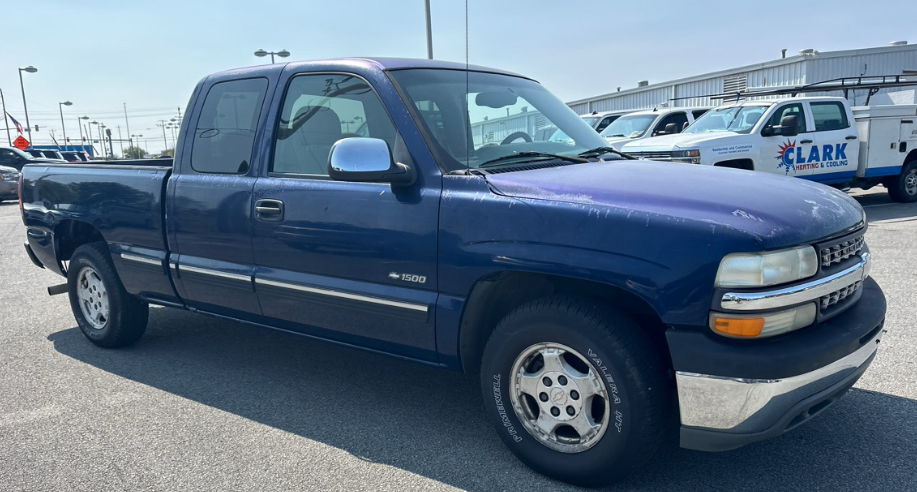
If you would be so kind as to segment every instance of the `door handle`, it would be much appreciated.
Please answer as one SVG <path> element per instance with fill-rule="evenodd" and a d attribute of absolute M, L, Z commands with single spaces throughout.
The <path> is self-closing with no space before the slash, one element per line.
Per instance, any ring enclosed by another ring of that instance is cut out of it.
<path fill-rule="evenodd" d="M 264 221 L 279 221 L 283 219 L 284 213 L 284 206 L 282 201 L 271 199 L 260 199 L 255 202 L 255 215 L 257 219 Z"/>
<path fill-rule="evenodd" d="M 856 135 L 850 135 L 844 138 L 847 140 L 854 140 L 858 138 Z"/>
<path fill-rule="evenodd" d="M 810 139 L 800 140 L 801 145 L 802 144 L 809 144 L 813 142 L 814 141 Z"/>

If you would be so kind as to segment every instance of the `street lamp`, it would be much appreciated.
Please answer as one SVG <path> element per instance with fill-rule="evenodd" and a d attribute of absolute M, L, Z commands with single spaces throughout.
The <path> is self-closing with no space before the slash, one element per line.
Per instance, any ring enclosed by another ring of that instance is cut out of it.
<path fill-rule="evenodd" d="M 23 82 L 22 75 L 23 70 L 28 73 L 35 73 L 39 70 L 33 66 L 29 66 L 25 68 L 19 68 L 19 75 L 22 95 L 23 99 L 24 109 L 26 119 L 28 136 L 29 136 L 30 146 L 32 141 L 31 132 L 31 127 L 29 119 Z"/>
<path fill-rule="evenodd" d="M 82 117 L 77 117 L 78 121 L 78 126 L 80 133 L 81 141 L 81 145 L 85 145 L 83 143 L 84 137 L 83 133 L 82 120 L 88 120 L 89 118 L 88 116 L 84 116 Z"/>
<path fill-rule="evenodd" d="M 285 49 L 277 52 L 269 52 L 262 49 L 258 49 L 258 50 L 254 52 L 254 55 L 258 57 L 264 57 L 270 54 L 271 58 L 271 63 L 274 64 L 274 55 L 284 58 L 290 56 L 290 52 Z"/>
<path fill-rule="evenodd" d="M 64 101 L 66 102 L 61 102 L 59 103 L 59 107 L 61 119 L 63 133 L 63 137 L 65 144 L 65 148 L 66 150 L 67 139 L 66 135 L 66 131 L 64 121 L 62 110 L 63 105 L 70 106 L 73 104 L 71 101 Z"/>

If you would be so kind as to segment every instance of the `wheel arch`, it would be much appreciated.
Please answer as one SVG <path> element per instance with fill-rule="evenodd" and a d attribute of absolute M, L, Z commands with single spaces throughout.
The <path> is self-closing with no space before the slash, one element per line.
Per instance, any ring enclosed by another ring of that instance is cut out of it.
<path fill-rule="evenodd" d="M 716 167 L 723 167 L 730 168 L 747 170 L 752 171 L 754 170 L 754 163 L 752 159 L 746 158 L 744 159 L 735 159 L 724 161 L 718 162 L 713 165 Z"/>
<path fill-rule="evenodd" d="M 54 228 L 55 248 L 58 263 L 62 265 L 71 258 L 75 250 L 83 245 L 94 242 L 105 242 L 104 237 L 99 229 L 92 225 L 86 222 L 72 219 L 66 219 L 58 223 Z M 66 269 L 61 267 L 61 271 L 66 275 Z"/>
<path fill-rule="evenodd" d="M 485 344 L 498 323 L 514 309 L 528 302 L 552 295 L 560 294 L 601 299 L 631 315 L 637 323 L 648 332 L 657 348 L 665 348 L 664 333 L 666 326 L 654 308 L 642 297 L 622 287 L 588 280 L 530 272 L 499 272 L 479 279 L 473 286 L 465 304 L 459 327 L 459 356 L 463 372 L 475 375 L 479 370 Z"/>

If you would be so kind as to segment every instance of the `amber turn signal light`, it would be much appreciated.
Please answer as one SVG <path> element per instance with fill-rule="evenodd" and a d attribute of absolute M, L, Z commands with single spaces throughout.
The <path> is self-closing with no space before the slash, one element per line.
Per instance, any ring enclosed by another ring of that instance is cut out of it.
<path fill-rule="evenodd" d="M 718 317 L 713 319 L 713 329 L 725 335 L 736 337 L 755 337 L 759 336 L 764 326 L 765 322 L 765 318 L 750 318 L 742 319 L 720 318 Z"/>

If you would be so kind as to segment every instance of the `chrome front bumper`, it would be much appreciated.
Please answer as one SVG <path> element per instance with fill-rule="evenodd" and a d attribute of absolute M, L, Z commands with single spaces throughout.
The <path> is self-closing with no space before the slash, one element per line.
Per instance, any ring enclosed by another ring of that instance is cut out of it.
<path fill-rule="evenodd" d="M 880 327 L 872 338 L 852 353 L 832 363 L 801 375 L 779 379 L 741 379 L 677 371 L 676 379 L 682 427 L 682 447 L 710 451 L 723 451 L 740 447 L 746 444 L 778 435 L 799 425 L 834 402 L 851 387 L 871 363 L 884 330 Z"/>

